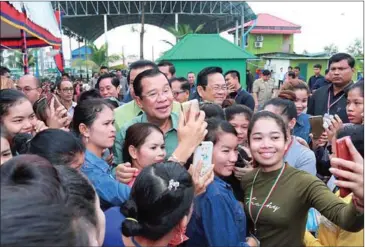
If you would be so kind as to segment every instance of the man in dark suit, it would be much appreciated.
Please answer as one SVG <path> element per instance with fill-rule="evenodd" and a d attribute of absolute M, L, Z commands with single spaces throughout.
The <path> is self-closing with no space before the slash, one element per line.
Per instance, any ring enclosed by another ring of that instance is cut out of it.
<path fill-rule="evenodd" d="M 347 91 L 353 83 L 352 78 L 354 71 L 355 62 L 354 58 L 350 55 L 346 53 L 337 53 L 330 58 L 329 63 L 329 78 L 332 83 L 322 87 L 315 91 L 309 100 L 307 113 L 314 116 L 317 115 L 322 115 L 322 116 L 326 113 L 333 115 L 337 114 L 345 124 L 349 122 L 348 117 L 346 112 L 347 96 Z"/>

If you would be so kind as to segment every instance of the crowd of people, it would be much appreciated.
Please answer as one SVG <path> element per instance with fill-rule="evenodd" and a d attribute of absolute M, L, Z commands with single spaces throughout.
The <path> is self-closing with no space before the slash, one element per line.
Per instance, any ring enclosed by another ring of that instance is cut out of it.
<path fill-rule="evenodd" d="M 42 83 L 33 75 L 24 75 L 15 83 L 10 80 L 10 70 L 1 66 L 0 114 L 1 132 L 1 246 L 211 246 L 362 246 L 364 221 L 363 159 L 364 153 L 364 81 L 352 82 L 355 60 L 347 53 L 337 53 L 330 58 L 325 76 L 321 75 L 321 66 L 314 65 L 315 75 L 305 82 L 297 68 L 287 72 L 277 86 L 273 81 L 269 70 L 263 70 L 259 78 L 243 89 L 240 72 L 234 70 L 224 71 L 219 67 L 206 67 L 198 73 L 190 72 L 184 77 L 177 77 L 178 72 L 173 64 L 168 61 L 155 62 L 140 60 L 130 64 L 126 78 L 120 72 L 112 73 L 103 65 L 87 85 L 78 80 L 72 81 L 67 73 L 56 84 Z M 213 143 L 212 164 L 203 175 L 203 162 L 192 165 L 194 152 L 203 141 Z M 311 116 L 323 116 L 322 135 L 312 135 Z M 346 160 L 337 155 L 337 140 L 344 138 L 350 157 Z M 192 100 L 198 100 L 200 112 L 184 111 L 182 105 Z M 350 193 L 342 197 L 340 191 L 347 189 Z M 311 220 L 316 222 L 315 227 L 308 227 Z"/>

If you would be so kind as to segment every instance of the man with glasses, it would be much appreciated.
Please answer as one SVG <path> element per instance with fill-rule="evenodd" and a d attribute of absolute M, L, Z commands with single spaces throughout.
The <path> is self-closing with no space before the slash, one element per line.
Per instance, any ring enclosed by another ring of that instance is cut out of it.
<path fill-rule="evenodd" d="M 205 101 L 214 103 L 222 106 L 223 101 L 227 98 L 227 86 L 223 74 L 223 70 L 219 67 L 207 67 L 200 71 L 197 77 L 197 91 L 200 97 L 201 101 Z"/>
<path fill-rule="evenodd" d="M 182 103 L 188 101 L 190 97 L 190 85 L 187 79 L 183 77 L 178 77 L 180 78 L 173 78 L 170 80 L 170 84 L 172 89 L 173 96 L 176 102 Z"/>
<path fill-rule="evenodd" d="M 74 90 L 72 82 L 68 81 L 62 81 L 58 83 L 57 88 L 57 94 L 62 104 L 67 110 L 68 113 L 72 118 L 74 113 L 74 108 L 75 108 L 77 104 L 73 101 Z"/>
<path fill-rule="evenodd" d="M 130 101 L 123 101 L 125 102 L 129 102 L 115 109 L 115 126 L 117 131 L 127 123 L 137 116 L 142 115 L 143 111 L 136 102 L 136 97 L 134 91 L 133 85 L 134 81 L 138 74 L 146 70 L 154 68 L 158 68 L 156 64 L 151 61 L 147 60 L 139 60 L 129 65 L 129 72 L 127 76 L 127 80 L 129 84 L 129 91 L 126 98 L 130 98 Z M 173 111 L 179 113 L 180 111 L 180 104 L 177 102 L 173 102 Z"/>
<path fill-rule="evenodd" d="M 25 75 L 21 77 L 20 78 L 16 86 L 17 90 L 22 91 L 27 97 L 31 102 L 33 104 L 39 99 L 42 93 L 41 82 L 35 77 L 31 75 Z"/>
<path fill-rule="evenodd" d="M 333 115 L 337 114 L 345 124 L 349 122 L 348 117 L 346 112 L 347 96 L 347 91 L 349 87 L 353 84 L 352 79 L 354 71 L 355 62 L 354 58 L 350 55 L 346 53 L 338 53 L 329 58 L 329 76 L 331 83 L 328 85 L 322 87 L 315 91 L 309 101 L 308 105 L 308 109 L 307 113 L 314 116 L 317 115 L 323 115 L 326 113 Z"/>
<path fill-rule="evenodd" d="M 119 164 L 124 162 L 122 150 L 123 150 L 124 142 L 127 129 L 132 125 L 136 123 L 141 123 L 145 122 L 152 123 L 158 126 L 165 135 L 165 145 L 167 156 L 168 158 L 174 151 L 178 144 L 177 130 L 178 124 L 178 114 L 172 112 L 173 104 L 173 94 L 167 78 L 163 73 L 156 68 L 145 70 L 137 75 L 132 85 L 134 91 L 136 104 L 143 110 L 142 114 L 123 126 L 117 134 L 115 143 L 113 148 L 114 158 L 114 163 Z"/>

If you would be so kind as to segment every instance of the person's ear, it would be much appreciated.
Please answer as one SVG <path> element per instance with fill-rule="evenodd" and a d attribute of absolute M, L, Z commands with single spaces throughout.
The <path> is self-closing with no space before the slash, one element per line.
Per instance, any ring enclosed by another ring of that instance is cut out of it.
<path fill-rule="evenodd" d="M 293 119 L 289 121 L 288 126 L 290 131 L 293 130 L 296 124 L 296 120 L 294 117 Z"/>
<path fill-rule="evenodd" d="M 86 138 L 89 138 L 90 136 L 90 132 L 89 128 L 84 124 L 82 122 L 79 126 L 79 130 L 82 136 Z"/>
<path fill-rule="evenodd" d="M 121 88 L 120 84 L 117 88 L 117 94 L 119 95 Z"/>
<path fill-rule="evenodd" d="M 135 96 L 135 101 L 138 106 L 143 110 L 143 107 L 142 100 L 139 96 Z"/>
<path fill-rule="evenodd" d="M 197 91 L 200 97 L 202 97 L 203 92 L 205 91 L 202 86 L 197 86 Z"/>
<path fill-rule="evenodd" d="M 132 145 L 131 144 L 128 148 L 129 155 L 130 155 L 132 159 L 137 159 L 137 149 Z"/>

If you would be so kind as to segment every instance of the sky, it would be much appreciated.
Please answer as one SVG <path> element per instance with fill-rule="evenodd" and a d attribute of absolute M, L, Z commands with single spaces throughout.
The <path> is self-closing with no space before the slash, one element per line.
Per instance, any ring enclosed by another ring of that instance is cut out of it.
<path fill-rule="evenodd" d="M 339 51 L 346 51 L 346 48 L 357 38 L 363 40 L 364 30 L 364 2 L 247 2 L 256 14 L 261 13 L 268 13 L 301 26 L 301 34 L 294 34 L 294 51 L 301 54 L 305 49 L 309 52 L 319 52 L 323 51 L 323 47 L 332 43 L 338 46 Z M 136 55 L 139 57 L 139 33 L 133 33 L 131 30 L 132 25 L 125 25 L 108 31 L 107 36 L 109 47 L 109 54 L 115 53 L 121 54 L 124 46 L 125 56 Z M 174 36 L 168 32 L 156 26 L 146 25 L 145 44 L 144 51 L 146 59 L 157 59 L 162 53 L 171 47 L 161 40 L 167 40 L 171 42 L 175 41 Z M 69 37 L 63 37 L 63 49 L 66 60 L 70 58 Z M 95 41 L 96 46 L 102 45 L 105 41 L 104 34 Z M 233 36 L 226 33 L 221 33 L 221 35 L 231 41 L 233 41 Z M 71 44 L 72 49 L 78 48 L 78 43 L 72 39 Z"/>

